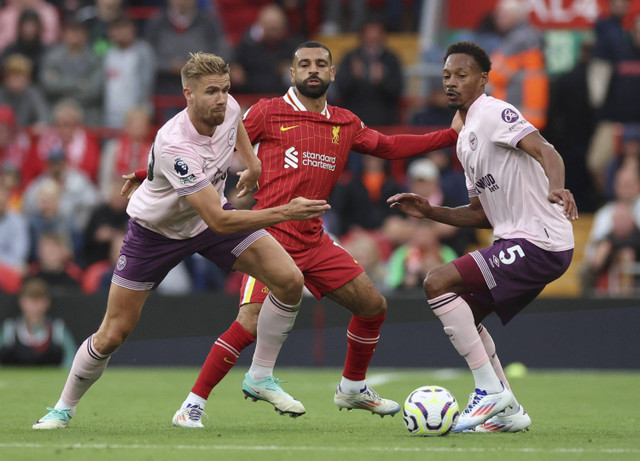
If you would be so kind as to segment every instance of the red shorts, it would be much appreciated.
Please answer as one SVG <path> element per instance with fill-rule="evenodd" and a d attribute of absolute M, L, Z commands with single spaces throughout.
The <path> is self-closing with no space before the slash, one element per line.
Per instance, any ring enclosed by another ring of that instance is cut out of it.
<path fill-rule="evenodd" d="M 351 281 L 365 271 L 348 252 L 333 241 L 328 235 L 324 233 L 320 245 L 311 249 L 297 250 L 285 248 L 303 274 L 306 288 L 318 299 Z M 245 274 L 242 281 L 240 297 L 240 305 L 251 303 L 262 303 L 269 292 L 268 288 L 258 280 Z"/>

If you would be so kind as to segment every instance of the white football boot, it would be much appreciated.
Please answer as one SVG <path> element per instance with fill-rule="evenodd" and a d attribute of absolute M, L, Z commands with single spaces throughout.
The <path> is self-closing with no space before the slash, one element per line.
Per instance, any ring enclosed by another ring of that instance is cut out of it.
<path fill-rule="evenodd" d="M 373 389 L 367 386 L 359 394 L 344 394 L 339 385 L 333 398 L 334 402 L 341 411 L 344 407 L 349 410 L 358 409 L 367 410 L 382 417 L 389 415 L 393 416 L 400 411 L 400 405 L 395 401 L 381 398 Z"/>
<path fill-rule="evenodd" d="M 454 432 L 461 432 L 483 423 L 512 404 L 515 399 L 511 391 L 503 386 L 502 392 L 490 394 L 483 390 L 475 389 L 475 392 L 471 393 L 469 399 L 467 406 L 461 414 L 453 431 Z"/>

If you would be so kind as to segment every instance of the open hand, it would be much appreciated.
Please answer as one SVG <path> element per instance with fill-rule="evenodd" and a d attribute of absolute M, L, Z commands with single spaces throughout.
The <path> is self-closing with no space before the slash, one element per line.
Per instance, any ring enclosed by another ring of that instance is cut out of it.
<path fill-rule="evenodd" d="M 402 194 L 397 194 L 387 199 L 387 203 L 389 203 L 391 208 L 398 208 L 407 215 L 418 218 L 425 218 L 429 213 L 431 206 L 427 199 L 416 194 L 410 193 L 400 193 Z"/>
<path fill-rule="evenodd" d="M 330 209 L 332 207 L 324 200 L 310 200 L 303 197 L 298 197 L 291 200 L 288 204 L 286 213 L 290 220 L 305 220 L 319 217 L 324 214 L 325 211 Z"/>

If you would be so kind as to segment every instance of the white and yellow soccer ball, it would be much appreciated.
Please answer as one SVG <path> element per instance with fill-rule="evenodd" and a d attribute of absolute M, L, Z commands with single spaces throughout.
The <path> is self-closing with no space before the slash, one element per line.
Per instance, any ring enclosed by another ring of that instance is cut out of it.
<path fill-rule="evenodd" d="M 438 436 L 447 435 L 455 426 L 459 416 L 459 409 L 457 401 L 451 392 L 442 387 L 434 385 L 428 385 L 416 389 L 408 396 L 403 405 L 403 417 L 405 425 L 412 435 L 421 436 Z"/>

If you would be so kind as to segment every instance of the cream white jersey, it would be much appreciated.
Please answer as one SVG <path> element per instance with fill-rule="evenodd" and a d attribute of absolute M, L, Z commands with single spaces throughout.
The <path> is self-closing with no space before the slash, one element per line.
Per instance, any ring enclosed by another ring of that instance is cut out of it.
<path fill-rule="evenodd" d="M 513 105 L 482 94 L 470 107 L 463 127 L 457 140 L 457 154 L 465 172 L 469 197 L 478 197 L 486 215 L 492 226 L 495 239 L 524 238 L 541 248 L 550 251 L 562 251 L 574 248 L 574 241 L 572 225 L 562 212 L 562 207 L 547 200 L 549 181 L 540 163 L 516 146 L 520 140 L 536 130 Z"/>
<path fill-rule="evenodd" d="M 199 134 L 191 122 L 186 108 L 166 123 L 158 132 L 149 155 L 148 177 L 133 195 L 127 208 L 127 212 L 131 218 L 144 227 L 172 239 L 185 239 L 193 237 L 204 231 L 208 227 L 198 213 L 187 201 L 185 197 L 213 184 L 219 194 L 222 206 L 227 202 L 224 193 L 225 182 L 237 139 L 237 129 L 241 114 L 240 105 L 229 95 L 224 122 L 216 128 L 212 137 Z"/>

